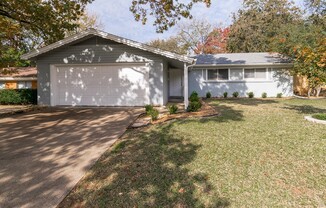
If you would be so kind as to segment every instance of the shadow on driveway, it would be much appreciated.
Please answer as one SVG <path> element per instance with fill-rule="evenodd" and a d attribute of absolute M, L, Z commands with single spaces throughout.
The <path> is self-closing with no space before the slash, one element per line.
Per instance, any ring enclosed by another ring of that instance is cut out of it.
<path fill-rule="evenodd" d="M 55 207 L 73 187 L 90 167 L 100 156 L 106 150 L 122 135 L 128 126 L 143 110 L 139 108 L 50 108 L 45 110 L 36 112 L 32 112 L 0 119 L 0 207 Z"/>

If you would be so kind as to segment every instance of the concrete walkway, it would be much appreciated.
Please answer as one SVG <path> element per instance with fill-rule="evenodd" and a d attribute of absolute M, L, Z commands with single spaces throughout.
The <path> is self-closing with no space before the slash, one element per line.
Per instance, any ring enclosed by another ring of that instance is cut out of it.
<path fill-rule="evenodd" d="M 35 208 L 40 207 L 55 207 L 83 176 L 90 167 L 124 132 L 126 128 L 143 110 L 142 108 L 49 108 L 41 111 L 25 113 L 0 119 L 0 207 L 31 207 Z"/>

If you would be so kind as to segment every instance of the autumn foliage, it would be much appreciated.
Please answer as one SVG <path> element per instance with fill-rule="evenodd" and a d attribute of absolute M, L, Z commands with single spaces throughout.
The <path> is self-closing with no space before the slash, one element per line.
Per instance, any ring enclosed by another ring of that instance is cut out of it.
<path fill-rule="evenodd" d="M 206 42 L 202 43 L 198 43 L 195 51 L 193 51 L 197 54 L 203 53 L 206 54 L 227 53 L 227 43 L 229 36 L 230 29 L 228 27 L 226 28 L 214 28 L 212 32 L 208 35 Z"/>

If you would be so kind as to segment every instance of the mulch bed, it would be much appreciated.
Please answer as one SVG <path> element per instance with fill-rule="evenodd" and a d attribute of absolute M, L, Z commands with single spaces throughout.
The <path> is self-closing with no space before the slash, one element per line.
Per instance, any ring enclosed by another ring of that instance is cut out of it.
<path fill-rule="evenodd" d="M 195 118 L 200 118 L 218 116 L 219 114 L 216 110 L 216 109 L 211 106 L 207 103 L 205 101 L 201 100 L 202 106 L 197 112 L 187 112 L 185 111 L 179 112 L 175 114 L 170 114 L 167 112 L 160 114 L 159 119 L 155 121 L 151 121 L 150 117 L 145 114 L 141 114 L 129 128 L 137 128 L 145 126 L 152 124 L 158 124 L 166 122 L 172 120 L 176 119 Z"/>

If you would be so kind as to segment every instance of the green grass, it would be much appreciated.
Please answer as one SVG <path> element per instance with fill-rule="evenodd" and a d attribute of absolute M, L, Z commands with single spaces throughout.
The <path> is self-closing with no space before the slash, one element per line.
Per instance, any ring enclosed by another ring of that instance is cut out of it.
<path fill-rule="evenodd" d="M 326 203 L 326 133 L 324 125 L 312 123 L 304 120 L 304 115 L 320 113 L 326 113 L 326 100 L 272 99 L 230 99 L 216 100 L 212 99 L 208 102 L 222 113 L 220 117 L 200 119 L 190 119 L 172 122 L 162 125 L 156 125 L 145 129 L 131 130 L 126 133 L 122 139 L 124 146 L 113 153 L 108 150 L 58 207 L 319 207 L 323 207 Z"/>
<path fill-rule="evenodd" d="M 326 114 L 325 113 L 323 114 L 318 114 L 312 115 L 313 118 L 321 120 L 326 120 Z"/>

